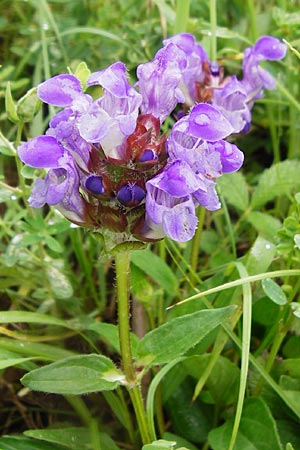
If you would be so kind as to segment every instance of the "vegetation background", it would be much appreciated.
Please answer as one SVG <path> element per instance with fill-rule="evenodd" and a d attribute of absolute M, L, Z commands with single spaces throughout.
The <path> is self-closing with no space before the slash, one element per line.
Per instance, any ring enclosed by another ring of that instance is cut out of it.
<path fill-rule="evenodd" d="M 300 450 L 300 277 L 300 100 L 299 95 L 300 1 L 270 0 L 217 0 L 216 5 L 217 28 L 213 25 L 212 12 L 215 2 L 191 0 L 188 18 L 178 9 L 183 2 L 173 0 L 28 0 L 0 0 L 0 278 L 0 450 L 125 449 L 141 448 L 134 417 L 126 392 L 121 388 L 76 397 L 90 372 L 74 373 L 71 390 L 58 396 L 61 382 L 50 366 L 48 384 L 44 390 L 36 380 L 20 382 L 23 376 L 37 368 L 78 355 L 107 355 L 120 366 L 116 322 L 115 271 L 113 261 L 93 236 L 67 222 L 54 209 L 32 210 L 27 202 L 32 181 L 40 172 L 23 166 L 15 155 L 18 142 L 43 133 L 47 126 L 49 110 L 42 108 L 37 112 L 23 98 L 27 91 L 52 75 L 76 69 L 83 60 L 93 72 L 119 60 L 125 61 L 133 82 L 137 65 L 152 58 L 164 38 L 178 31 L 190 31 L 210 54 L 213 35 L 217 36 L 217 57 L 227 73 L 239 73 L 243 50 L 261 35 L 268 34 L 284 39 L 289 47 L 287 57 L 280 63 L 270 64 L 268 68 L 278 80 L 278 87 L 255 105 L 251 133 L 239 138 L 237 144 L 245 152 L 245 164 L 239 173 L 222 176 L 218 186 L 223 208 L 212 213 L 199 210 L 200 225 L 194 239 L 186 244 L 178 244 L 166 239 L 142 251 L 133 252 L 131 259 L 132 330 L 139 337 L 177 318 L 211 308 L 219 309 L 234 304 L 237 308 L 226 326 L 200 332 L 183 359 L 177 360 L 178 354 L 176 329 L 159 345 L 171 349 L 167 366 L 153 366 L 143 379 L 142 387 L 147 402 L 147 414 L 155 423 L 160 443 L 144 446 L 146 450 L 176 448 L 226 450 L 233 447 L 232 435 L 236 438 L 235 450 Z M 10 120 L 15 107 L 26 123 L 21 136 L 19 125 Z M 169 310 L 169 306 L 184 299 L 191 300 Z M 191 338 L 186 325 L 187 340 Z"/>

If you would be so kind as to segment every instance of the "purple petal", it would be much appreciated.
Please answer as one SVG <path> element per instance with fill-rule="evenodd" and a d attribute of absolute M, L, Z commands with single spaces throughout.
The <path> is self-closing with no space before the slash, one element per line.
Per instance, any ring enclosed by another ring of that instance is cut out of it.
<path fill-rule="evenodd" d="M 107 68 L 92 74 L 91 75 L 88 80 L 88 85 L 96 85 L 98 84 L 115 96 L 121 98 L 128 96 L 128 92 L 131 87 L 126 78 L 126 67 L 124 63 L 120 62 L 116 62 Z"/>
<path fill-rule="evenodd" d="M 220 141 L 214 144 L 209 144 L 209 146 L 214 148 L 220 155 L 222 167 L 222 172 L 227 173 L 237 171 L 242 165 L 244 160 L 244 156 L 243 152 L 239 150 L 237 146 L 228 142 L 224 141 Z"/>
<path fill-rule="evenodd" d="M 198 177 L 194 173 L 190 166 L 184 161 L 177 160 L 173 162 L 169 165 L 158 175 L 147 182 L 153 185 L 173 196 L 177 198 L 184 197 L 189 194 L 197 190 L 203 185 L 199 183 Z"/>
<path fill-rule="evenodd" d="M 193 195 L 200 205 L 204 206 L 207 210 L 212 211 L 219 209 L 220 209 L 221 205 L 217 194 L 215 186 L 215 182 L 212 180 L 207 179 L 206 182 L 206 189 L 205 191 L 201 190 L 197 191 Z"/>
<path fill-rule="evenodd" d="M 163 218 L 163 228 L 165 233 L 172 239 L 178 242 L 185 242 L 189 240 L 194 236 L 197 226 L 198 220 L 195 214 L 195 210 L 193 204 L 189 201 L 175 205 L 172 209 L 164 211 Z"/>
<path fill-rule="evenodd" d="M 270 60 L 279 60 L 285 57 L 287 49 L 287 46 L 277 38 L 270 36 L 263 36 L 254 44 L 253 51 L 263 59 Z"/>
<path fill-rule="evenodd" d="M 219 110 L 208 104 L 204 103 L 200 103 L 194 107 L 188 117 L 188 125 L 189 123 L 188 131 L 192 136 L 200 138 L 205 140 L 214 142 L 223 139 L 232 133 L 233 129 L 230 123 Z"/>
<path fill-rule="evenodd" d="M 26 164 L 32 167 L 37 168 L 56 168 L 60 166 L 59 160 L 64 154 L 64 149 L 62 145 L 60 145 L 54 137 L 43 135 L 44 136 L 39 136 L 21 145 L 18 149 L 18 153 L 21 160 Z"/>
<path fill-rule="evenodd" d="M 79 80 L 73 75 L 67 74 L 62 74 L 53 77 L 40 84 L 37 89 L 37 93 L 39 97 L 43 102 L 51 104 L 55 106 L 64 107 L 71 106 L 74 100 L 82 91 L 81 85 Z"/>

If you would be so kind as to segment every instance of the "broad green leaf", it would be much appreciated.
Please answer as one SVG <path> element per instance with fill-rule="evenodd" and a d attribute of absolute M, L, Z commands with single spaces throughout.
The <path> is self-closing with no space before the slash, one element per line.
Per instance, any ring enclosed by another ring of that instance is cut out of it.
<path fill-rule="evenodd" d="M 249 204 L 249 197 L 248 188 L 244 177 L 241 172 L 236 172 L 234 173 L 226 174 L 219 178 L 218 177 L 217 184 L 225 198 L 228 203 L 234 207 L 239 210 L 244 211 L 248 208 Z"/>
<path fill-rule="evenodd" d="M 57 253 L 62 253 L 64 250 L 63 246 L 59 243 L 57 239 L 53 238 L 54 237 L 47 235 L 49 236 L 45 236 L 45 242 L 48 247 L 53 251 Z"/>
<path fill-rule="evenodd" d="M 300 448 L 300 443 L 299 424 L 290 420 L 284 419 L 282 420 L 277 420 L 276 423 L 279 435 L 283 444 L 290 444 L 290 450 L 294 448 L 296 449 Z M 288 449 L 288 447 L 285 448 Z"/>
<path fill-rule="evenodd" d="M 176 450 L 181 450 L 179 449 L 185 448 L 189 450 L 199 450 L 194 445 L 185 439 L 172 433 L 166 432 L 165 432 L 162 437 L 168 441 L 172 441 L 176 442 L 176 446 L 173 448 Z"/>
<path fill-rule="evenodd" d="M 0 203 L 9 201 L 12 197 L 13 195 L 12 191 L 3 187 L 0 187 Z"/>
<path fill-rule="evenodd" d="M 294 160 L 287 160 L 273 165 L 271 168 L 265 170 L 260 177 L 258 184 L 253 194 L 251 205 L 254 208 L 258 208 L 270 201 L 281 195 L 287 195 L 297 191 L 300 185 L 300 179 L 299 175 L 300 169 L 300 161 Z"/>
<path fill-rule="evenodd" d="M 21 380 L 24 385 L 34 390 L 59 394 L 72 394 L 76 395 L 115 389 L 120 383 L 124 381 L 124 376 L 114 365 L 110 359 L 102 355 L 90 354 L 92 355 L 81 355 L 70 357 L 32 371 L 25 375 Z"/>
<path fill-rule="evenodd" d="M 178 282 L 174 274 L 168 265 L 160 258 L 148 249 L 138 250 L 132 251 L 131 256 L 131 262 L 149 276 L 161 286 L 164 290 L 170 294 L 174 294 L 178 288 Z"/>
<path fill-rule="evenodd" d="M 22 322 L 27 323 L 32 323 L 48 325 L 55 325 L 70 328 L 70 325 L 65 321 L 45 314 L 41 314 L 34 312 L 20 311 L 13 310 L 9 311 L 0 311 L 0 323 L 18 323 Z"/>
<path fill-rule="evenodd" d="M 176 442 L 168 441 L 161 439 L 160 440 L 152 442 L 151 444 L 144 445 L 142 448 L 142 450 L 172 450 L 175 448 Z"/>
<path fill-rule="evenodd" d="M 221 308 L 214 310 L 202 310 L 197 312 L 173 319 L 159 327 L 147 333 L 139 343 L 137 349 L 137 356 L 139 360 L 138 364 L 153 365 L 164 364 L 182 355 L 199 342 L 211 331 L 223 322 L 234 310 L 235 306 L 230 306 L 225 308 Z"/>
<path fill-rule="evenodd" d="M 241 422 L 233 450 L 282 450 L 282 449 L 275 422 L 267 405 L 261 398 L 253 397 L 245 401 Z M 233 423 L 233 419 L 230 419 L 221 426 L 211 431 L 209 434 L 208 440 L 213 450 L 223 450 L 228 448 L 231 436 Z"/>
<path fill-rule="evenodd" d="M 28 430 L 24 432 L 25 435 L 42 441 L 45 441 L 60 445 L 61 446 L 66 447 L 70 450 L 87 449 L 87 450 L 91 448 L 90 440 L 91 441 L 90 431 L 88 428 L 72 427 L 67 428 L 39 429 L 32 430 Z M 99 433 L 101 448 L 108 450 L 119 450 L 119 448 L 106 433 Z"/>
<path fill-rule="evenodd" d="M 287 299 L 285 294 L 278 284 L 273 280 L 269 278 L 262 280 L 261 284 L 264 291 L 268 298 L 269 298 L 275 303 L 278 305 L 284 305 L 287 303 Z"/>
<path fill-rule="evenodd" d="M 250 275 L 266 272 L 272 262 L 275 255 L 276 249 L 275 245 L 271 242 L 260 236 L 259 235 L 250 250 L 247 260 L 246 266 L 247 270 Z"/>
<path fill-rule="evenodd" d="M 277 236 L 277 232 L 282 226 L 280 220 L 268 214 L 257 211 L 252 211 L 246 216 L 246 220 L 255 228 L 259 235 L 275 244 L 278 240 Z"/>
<path fill-rule="evenodd" d="M 29 438 L 21 436 L 5 436 L 0 438 L 0 450 L 62 450 L 62 447 L 53 444 L 49 444 L 46 442 L 39 442 Z"/>

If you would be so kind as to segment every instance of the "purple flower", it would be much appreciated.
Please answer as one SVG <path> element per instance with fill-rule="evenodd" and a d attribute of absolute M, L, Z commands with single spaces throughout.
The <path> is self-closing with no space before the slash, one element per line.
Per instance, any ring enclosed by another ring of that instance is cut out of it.
<path fill-rule="evenodd" d="M 182 77 L 179 86 L 183 93 L 185 98 L 184 103 L 189 106 L 192 106 L 197 100 L 197 83 L 203 83 L 205 78 L 205 73 L 203 69 L 203 63 L 208 61 L 207 55 L 204 49 L 198 44 L 197 44 L 193 35 L 186 33 L 181 33 L 164 40 L 163 43 L 165 46 L 171 43 L 175 44 L 181 51 L 183 51 L 186 57 L 186 65 L 182 71 Z"/>
<path fill-rule="evenodd" d="M 141 106 L 142 113 L 150 113 L 160 119 L 161 124 L 165 119 L 172 112 L 178 103 L 184 103 L 185 98 L 179 86 L 180 81 L 182 77 L 182 72 L 187 64 L 186 54 L 173 43 L 172 42 L 158 51 L 152 61 L 139 65 L 137 69 L 137 74 L 138 80 L 137 85 L 142 96 L 143 100 Z"/>
<path fill-rule="evenodd" d="M 139 111 L 142 100 L 141 95 L 128 83 L 126 75 L 126 68 L 123 63 L 118 62 L 105 69 L 91 75 L 87 83 L 89 86 L 94 85 L 102 85 L 104 93 L 101 98 L 93 102 L 85 113 L 81 115 L 78 121 L 78 127 L 81 137 L 88 142 L 100 144 L 106 156 L 117 159 L 122 159 L 125 142 L 128 136 L 134 132 Z"/>
<path fill-rule="evenodd" d="M 50 168 L 44 180 L 39 178 L 35 182 L 29 201 L 30 205 L 34 207 L 41 207 L 46 203 L 56 206 L 62 213 L 65 217 L 74 222 L 82 225 L 85 223 L 84 214 L 84 201 L 79 193 L 80 177 L 72 156 L 51 136 L 38 136 L 19 147 L 18 151 L 20 159 L 26 164 L 35 168 Z"/>
<path fill-rule="evenodd" d="M 194 233 L 197 225 L 197 220 L 195 209 L 198 204 L 204 206 L 209 210 L 215 210 L 221 207 L 216 191 L 214 179 L 227 172 L 232 172 L 239 169 L 243 161 L 243 154 L 236 146 L 223 140 L 232 132 L 232 127 L 220 111 L 207 104 L 197 104 L 190 113 L 175 123 L 166 142 L 170 160 L 164 170 L 146 183 L 147 192 L 146 201 L 147 218 L 158 226 L 160 226 L 169 237 L 180 242 L 190 239 Z"/>
<path fill-rule="evenodd" d="M 255 99 L 262 98 L 264 89 L 270 90 L 275 88 L 276 84 L 276 80 L 267 70 L 262 68 L 259 64 L 262 61 L 270 60 L 274 61 L 282 59 L 285 56 L 287 49 L 286 45 L 276 38 L 271 36 L 263 36 L 257 41 L 253 47 L 249 47 L 245 49 L 243 63 L 243 76 L 242 83 L 248 97 L 246 102 L 252 106 Z"/>

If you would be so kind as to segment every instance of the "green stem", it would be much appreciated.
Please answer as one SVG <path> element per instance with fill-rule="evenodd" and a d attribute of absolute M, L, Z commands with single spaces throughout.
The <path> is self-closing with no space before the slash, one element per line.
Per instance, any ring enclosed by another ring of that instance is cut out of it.
<path fill-rule="evenodd" d="M 125 251 L 116 254 L 115 259 L 118 306 L 118 317 L 119 337 L 121 357 L 124 371 L 127 383 L 127 387 L 134 409 L 143 444 L 147 444 L 151 442 L 151 439 L 144 406 L 141 392 L 134 368 L 133 363 L 131 347 L 130 330 L 129 318 L 130 316 L 129 295 L 130 253 Z"/>
<path fill-rule="evenodd" d="M 177 0 L 176 5 L 176 15 L 174 27 L 174 34 L 185 32 L 187 29 L 187 25 L 189 17 L 189 10 L 190 4 L 189 0 Z"/>
<path fill-rule="evenodd" d="M 211 35 L 211 41 L 210 56 L 212 61 L 216 61 L 217 57 L 217 38 L 216 34 L 217 24 L 216 0 L 210 0 L 210 15 Z"/>
<path fill-rule="evenodd" d="M 191 264 L 192 271 L 196 273 L 197 272 L 198 260 L 200 243 L 202 235 L 204 222 L 206 213 L 206 209 L 204 207 L 200 207 L 199 206 L 197 215 L 198 217 L 198 226 L 194 237 L 193 238 L 192 246 L 191 251 Z"/>

